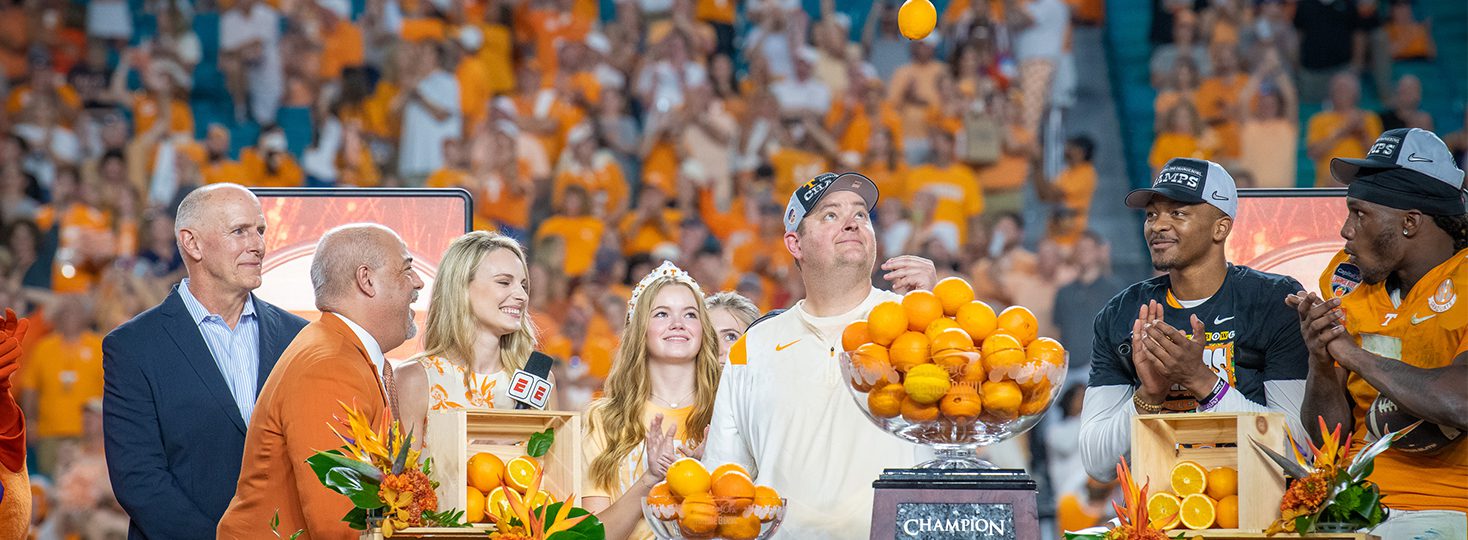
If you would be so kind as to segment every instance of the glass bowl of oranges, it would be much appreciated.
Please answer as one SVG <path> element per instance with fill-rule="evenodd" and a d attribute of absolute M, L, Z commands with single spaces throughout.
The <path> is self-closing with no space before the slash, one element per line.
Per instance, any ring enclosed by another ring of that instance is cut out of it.
<path fill-rule="evenodd" d="M 838 357 L 844 379 L 858 407 L 880 428 L 904 440 L 933 447 L 938 457 L 919 466 L 923 468 L 994 468 L 978 458 L 975 450 L 1017 436 L 1037 424 L 1063 387 L 1069 355 L 1057 340 L 1039 336 L 1036 315 L 1020 305 L 997 311 L 975 297 L 972 287 L 960 278 L 949 277 L 939 282 L 932 291 L 916 290 L 900 299 L 876 305 L 865 319 L 851 323 L 842 334 L 843 351 Z"/>
<path fill-rule="evenodd" d="M 657 483 L 642 501 L 643 514 L 653 534 L 661 540 L 762 540 L 774 535 L 785 515 L 786 501 L 772 488 L 755 485 L 747 471 L 737 464 L 723 464 L 710 472 L 699 461 L 683 457 L 668 468 L 665 481 Z"/>

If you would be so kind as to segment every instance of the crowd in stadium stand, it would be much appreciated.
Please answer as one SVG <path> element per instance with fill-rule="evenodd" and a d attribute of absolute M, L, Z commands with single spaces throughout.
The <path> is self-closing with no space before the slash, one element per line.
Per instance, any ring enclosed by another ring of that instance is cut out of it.
<path fill-rule="evenodd" d="M 993 306 L 1026 305 L 1071 352 L 1089 350 L 1092 314 L 1123 284 L 1110 276 L 1107 242 L 1087 227 L 1097 180 L 1091 138 L 1078 135 L 1053 149 L 1064 161 L 1053 178 L 1041 172 L 1043 118 L 1075 82 L 1069 57 L 1071 24 L 1100 24 L 1102 0 L 956 0 L 943 4 L 937 32 L 916 43 L 898 34 L 894 3 L 840 12 L 830 0 L 809 11 L 795 0 L 231 0 L 0 1 L 0 67 L 8 84 L 0 137 L 0 306 L 15 306 L 38 324 L 18 384 L 30 424 L 39 538 L 111 538 L 127 524 L 110 492 L 100 446 L 101 335 L 162 299 L 183 274 L 170 213 L 190 187 L 226 181 L 257 187 L 461 187 L 474 195 L 474 227 L 507 232 L 529 245 L 533 315 L 543 334 L 539 348 L 558 359 L 559 388 L 585 403 L 609 373 L 631 284 L 665 259 L 674 260 L 713 290 L 736 290 L 768 311 L 802 295 L 783 248 L 782 210 L 792 189 L 823 171 L 861 170 L 882 189 L 877 221 L 882 257 L 913 253 L 933 260 L 941 275 L 964 275 Z M 1358 110 L 1356 78 L 1331 76 L 1365 60 L 1339 54 L 1335 24 L 1380 25 L 1395 59 L 1433 55 L 1432 39 L 1404 2 L 1369 18 L 1283 2 L 1181 2 L 1160 0 L 1151 79 L 1158 93 L 1153 165 L 1185 154 L 1236 162 L 1259 184 L 1294 179 L 1297 102 L 1329 96 L 1332 106 L 1308 122 L 1309 156 L 1359 155 L 1386 123 L 1432 126 L 1412 101 L 1414 80 L 1402 79 L 1389 112 Z M 1080 393 L 1071 391 L 1047 429 L 1055 489 L 1074 494 L 1060 508 L 1080 523 L 1102 517 L 1108 485 L 1088 485 L 1072 463 Z M 1044 223 L 1024 223 L 1024 193 L 1031 188 L 1046 207 Z M 1087 355 L 1080 354 L 1071 369 L 1084 377 Z M 1024 465 L 1022 443 L 1007 464 Z M 1067 309 L 1053 307 L 1063 288 Z M 1038 227 L 1039 243 L 1022 241 Z"/>

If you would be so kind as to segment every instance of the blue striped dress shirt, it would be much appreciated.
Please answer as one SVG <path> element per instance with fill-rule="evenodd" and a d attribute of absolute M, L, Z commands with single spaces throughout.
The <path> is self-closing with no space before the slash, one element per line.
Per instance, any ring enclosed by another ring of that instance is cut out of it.
<path fill-rule="evenodd" d="M 245 302 L 243 311 L 235 328 L 231 329 L 220 314 L 211 314 L 191 293 L 188 287 L 189 280 L 184 278 L 179 287 L 180 296 L 200 331 L 227 385 L 244 421 L 248 424 L 255 406 L 259 363 L 259 324 L 252 297 Z"/>

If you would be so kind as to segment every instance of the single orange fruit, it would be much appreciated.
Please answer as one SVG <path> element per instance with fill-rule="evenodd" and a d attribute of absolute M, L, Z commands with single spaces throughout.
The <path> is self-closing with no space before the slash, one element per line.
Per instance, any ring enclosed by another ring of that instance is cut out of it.
<path fill-rule="evenodd" d="M 987 413 L 1002 420 L 1007 420 L 1017 418 L 1019 409 L 1023 401 L 1023 395 L 1018 385 L 1011 381 L 1003 381 L 999 382 L 986 382 L 981 385 L 982 392 L 983 410 Z"/>
<path fill-rule="evenodd" d="M 933 357 L 933 362 L 947 370 L 950 374 L 957 375 L 961 374 L 971 363 L 978 362 L 978 354 L 974 352 L 950 351 L 936 352 Z"/>
<path fill-rule="evenodd" d="M 1170 484 L 1175 494 L 1182 496 L 1205 493 L 1207 487 L 1208 476 L 1206 469 L 1196 462 L 1192 461 L 1181 461 L 1173 468 L 1170 475 Z"/>
<path fill-rule="evenodd" d="M 956 383 L 968 385 L 977 388 L 984 382 L 987 381 L 986 374 L 982 360 L 971 360 L 958 377 Z"/>
<path fill-rule="evenodd" d="M 901 34 L 911 40 L 921 40 L 928 36 L 936 26 L 937 14 L 935 6 L 928 0 L 906 0 L 898 10 L 898 26 Z"/>
<path fill-rule="evenodd" d="M 1181 501 L 1175 495 L 1165 492 L 1157 492 L 1148 497 L 1147 510 L 1150 522 L 1162 530 L 1166 531 L 1174 529 L 1179 525 Z"/>
<path fill-rule="evenodd" d="M 1235 469 L 1227 467 L 1219 467 L 1208 471 L 1206 493 L 1213 499 L 1220 501 L 1225 497 L 1232 495 L 1237 495 L 1237 490 L 1238 474 Z"/>
<path fill-rule="evenodd" d="M 1203 493 L 1194 493 L 1183 498 L 1180 509 L 1180 516 L 1182 524 L 1191 530 L 1199 530 L 1211 528 L 1216 520 L 1217 511 L 1215 501 Z"/>
<path fill-rule="evenodd" d="M 987 304 L 981 301 L 975 300 L 960 307 L 955 316 L 956 323 L 971 336 L 977 345 L 997 329 L 997 316 L 994 310 Z"/>
<path fill-rule="evenodd" d="M 1062 344 L 1053 338 L 1045 337 L 1039 337 L 1026 346 L 1027 361 L 1032 364 L 1046 364 L 1058 366 L 1064 365 L 1066 352 Z"/>
<path fill-rule="evenodd" d="M 470 457 L 467 463 L 466 472 L 469 486 L 485 494 L 504 483 L 505 463 L 497 456 L 491 453 L 479 452 Z"/>
<path fill-rule="evenodd" d="M 755 493 L 755 487 L 752 481 L 746 473 L 738 471 L 726 471 L 721 474 L 713 477 L 711 491 L 717 505 L 723 514 L 736 514 L 741 513 L 752 504 Z"/>
<path fill-rule="evenodd" d="M 939 408 L 944 417 L 954 420 L 963 421 L 971 421 L 976 419 L 982 411 L 982 401 L 977 390 L 973 387 L 965 385 L 956 385 L 951 387 L 947 394 L 940 401 Z"/>
<path fill-rule="evenodd" d="M 1008 334 L 1002 333 L 996 333 L 989 336 L 983 343 L 981 357 L 985 366 L 985 370 L 992 375 L 1012 380 L 1019 375 L 1019 371 L 1025 366 L 1026 360 L 1024 349 L 1016 338 Z"/>
<path fill-rule="evenodd" d="M 895 380 L 888 380 L 896 375 L 892 371 L 893 367 L 890 361 L 888 350 L 880 345 L 873 343 L 865 343 L 851 353 L 852 369 L 850 384 L 858 391 L 868 392 L 874 387 L 878 387 Z"/>
<path fill-rule="evenodd" d="M 761 531 L 761 523 L 759 518 L 753 514 L 743 516 L 727 516 L 722 519 L 717 531 L 717 536 L 729 540 L 752 540 L 758 537 Z"/>
<path fill-rule="evenodd" d="M 902 304 L 908 318 L 908 329 L 917 332 L 923 332 L 934 321 L 943 317 L 944 313 L 942 304 L 933 292 L 919 289 L 907 293 L 902 300 Z"/>
<path fill-rule="evenodd" d="M 1234 529 L 1238 527 L 1238 497 L 1235 495 L 1228 495 L 1217 501 L 1216 514 L 1216 522 L 1219 528 L 1226 529 Z"/>
<path fill-rule="evenodd" d="M 842 341 L 843 351 L 853 351 L 863 344 L 871 342 L 868 330 L 867 321 L 864 319 L 852 322 L 843 329 Z"/>
<path fill-rule="evenodd" d="M 712 481 L 708 472 L 698 460 L 685 457 L 674 462 L 668 469 L 666 473 L 666 481 L 674 494 L 686 500 L 689 496 L 698 493 L 706 493 L 710 491 Z"/>
<path fill-rule="evenodd" d="M 961 329 L 954 319 L 947 317 L 943 317 L 933 321 L 924 331 L 925 334 L 931 342 L 941 331 L 949 329 Z"/>
<path fill-rule="evenodd" d="M 651 489 L 646 499 L 647 504 L 652 508 L 653 512 L 658 519 L 669 520 L 677 517 L 677 507 L 680 503 L 673 495 L 666 481 L 655 484 Z"/>
<path fill-rule="evenodd" d="M 1013 335 L 1020 340 L 1022 344 L 1027 344 L 1036 339 L 1038 335 L 1038 321 L 1036 317 L 1029 309 L 1022 306 L 1010 306 L 999 314 L 997 320 L 997 327 Z"/>
<path fill-rule="evenodd" d="M 746 469 L 737 463 L 724 463 L 726 464 L 720 465 L 710 472 L 711 479 L 715 479 L 725 472 L 736 471 L 742 473 L 747 477 L 751 477 Z"/>
<path fill-rule="evenodd" d="M 897 337 L 908 330 L 907 314 L 902 305 L 894 301 L 885 301 L 872 308 L 867 317 L 867 326 L 868 334 L 872 341 L 884 346 L 890 345 Z"/>
<path fill-rule="evenodd" d="M 529 456 L 521 456 L 513 459 L 505 465 L 505 484 L 523 494 L 527 490 L 540 470 L 540 465 L 535 459 Z"/>
<path fill-rule="evenodd" d="M 941 280 L 933 287 L 933 293 L 939 300 L 946 316 L 952 317 L 956 315 L 959 309 L 975 299 L 975 293 L 971 285 L 964 279 L 957 277 L 949 277 Z"/>
<path fill-rule="evenodd" d="M 915 423 L 930 422 L 938 419 L 940 411 L 936 403 L 921 404 L 915 401 L 910 397 L 906 397 L 901 406 L 901 413 L 903 418 L 909 422 Z"/>
<path fill-rule="evenodd" d="M 902 383 L 892 383 L 878 388 L 867 395 L 868 407 L 872 415 L 882 418 L 892 418 L 901 414 L 901 405 L 906 398 L 906 394 Z"/>
<path fill-rule="evenodd" d="M 687 533 L 695 535 L 703 535 L 713 533 L 718 525 L 719 513 L 713 498 L 709 493 L 700 492 L 685 496 L 681 506 L 680 528 Z"/>
<path fill-rule="evenodd" d="M 757 486 L 753 505 L 757 508 L 766 509 L 776 509 L 784 506 L 784 502 L 782 501 L 778 492 L 772 488 L 765 486 Z M 776 512 L 764 512 L 759 519 L 763 522 L 773 521 Z"/>
<path fill-rule="evenodd" d="M 1044 412 L 1051 402 L 1051 398 L 1047 389 L 1046 393 L 1037 395 L 1033 397 L 1026 397 L 1019 408 L 1018 413 L 1021 416 L 1032 416 Z"/>
<path fill-rule="evenodd" d="M 935 353 L 951 351 L 975 351 L 976 348 L 970 335 L 965 331 L 959 328 L 951 328 L 938 333 L 937 337 L 933 338 L 930 343 L 931 350 Z"/>
<path fill-rule="evenodd" d="M 486 499 L 483 493 L 472 487 L 466 487 L 466 493 L 465 522 L 472 523 L 482 522 L 485 518 L 485 509 Z"/>
<path fill-rule="evenodd" d="M 930 346 L 928 338 L 922 332 L 908 331 L 897 337 L 893 342 L 888 352 L 891 364 L 897 371 L 906 372 L 915 366 L 930 363 Z"/>

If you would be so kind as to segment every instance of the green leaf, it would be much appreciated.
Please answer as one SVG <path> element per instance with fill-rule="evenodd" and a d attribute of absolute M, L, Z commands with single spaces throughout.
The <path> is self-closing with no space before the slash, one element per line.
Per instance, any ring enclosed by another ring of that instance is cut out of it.
<path fill-rule="evenodd" d="M 302 535 L 305 533 L 305 529 L 301 529 L 292 534 L 289 538 L 289 540 L 296 540 Z"/>
<path fill-rule="evenodd" d="M 1355 510 L 1361 502 L 1362 496 L 1362 489 L 1356 485 L 1348 487 L 1337 496 L 1335 502 L 1332 506 L 1348 511 Z"/>
<path fill-rule="evenodd" d="M 1300 516 L 1295 519 L 1296 528 L 1296 532 L 1302 534 L 1307 533 L 1312 531 L 1317 517 L 1316 515 L 1303 515 L 1305 516 Z"/>
<path fill-rule="evenodd" d="M 342 521 L 348 524 L 354 530 L 359 530 L 363 531 L 367 530 L 367 517 L 368 511 L 363 508 L 354 508 L 342 518 Z"/>
<path fill-rule="evenodd" d="M 562 533 L 575 533 L 579 535 L 587 535 L 583 538 L 595 539 L 605 539 L 605 527 L 597 518 L 588 511 L 579 507 L 574 507 L 567 513 L 567 519 L 575 518 L 581 516 L 589 516 Z M 550 528 L 555 524 L 557 515 L 565 502 L 557 502 L 534 510 L 536 516 L 545 516 L 545 528 Z M 564 540 L 558 534 L 550 536 L 547 540 Z"/>
<path fill-rule="evenodd" d="M 427 476 L 432 478 L 433 464 L 433 457 L 429 457 L 424 459 L 422 465 L 421 463 L 420 470 Z"/>
<path fill-rule="evenodd" d="M 278 531 L 279 523 L 279 510 L 277 509 L 274 514 L 270 522 L 270 528 L 272 532 L 276 533 L 275 535 L 279 537 Z"/>
<path fill-rule="evenodd" d="M 334 468 L 342 467 L 354 470 L 360 474 L 364 482 L 374 486 L 379 485 L 382 479 L 382 472 L 369 464 L 347 457 L 338 450 L 318 452 L 306 460 L 306 461 L 321 482 L 326 485 L 326 473 Z"/>
<path fill-rule="evenodd" d="M 366 482 L 358 471 L 344 467 L 336 467 L 326 472 L 323 485 L 348 497 L 356 507 L 366 509 L 380 508 L 383 504 L 379 497 L 379 486 L 375 483 Z"/>
<path fill-rule="evenodd" d="M 427 526 L 442 527 L 472 527 L 472 524 L 463 523 L 464 511 L 451 508 L 442 512 L 426 511 L 423 512 L 423 518 Z"/>
<path fill-rule="evenodd" d="M 548 428 L 540 433 L 532 433 L 527 444 L 527 454 L 532 457 L 538 458 L 542 457 L 548 452 L 554 441 L 554 432 L 552 428 Z"/>

